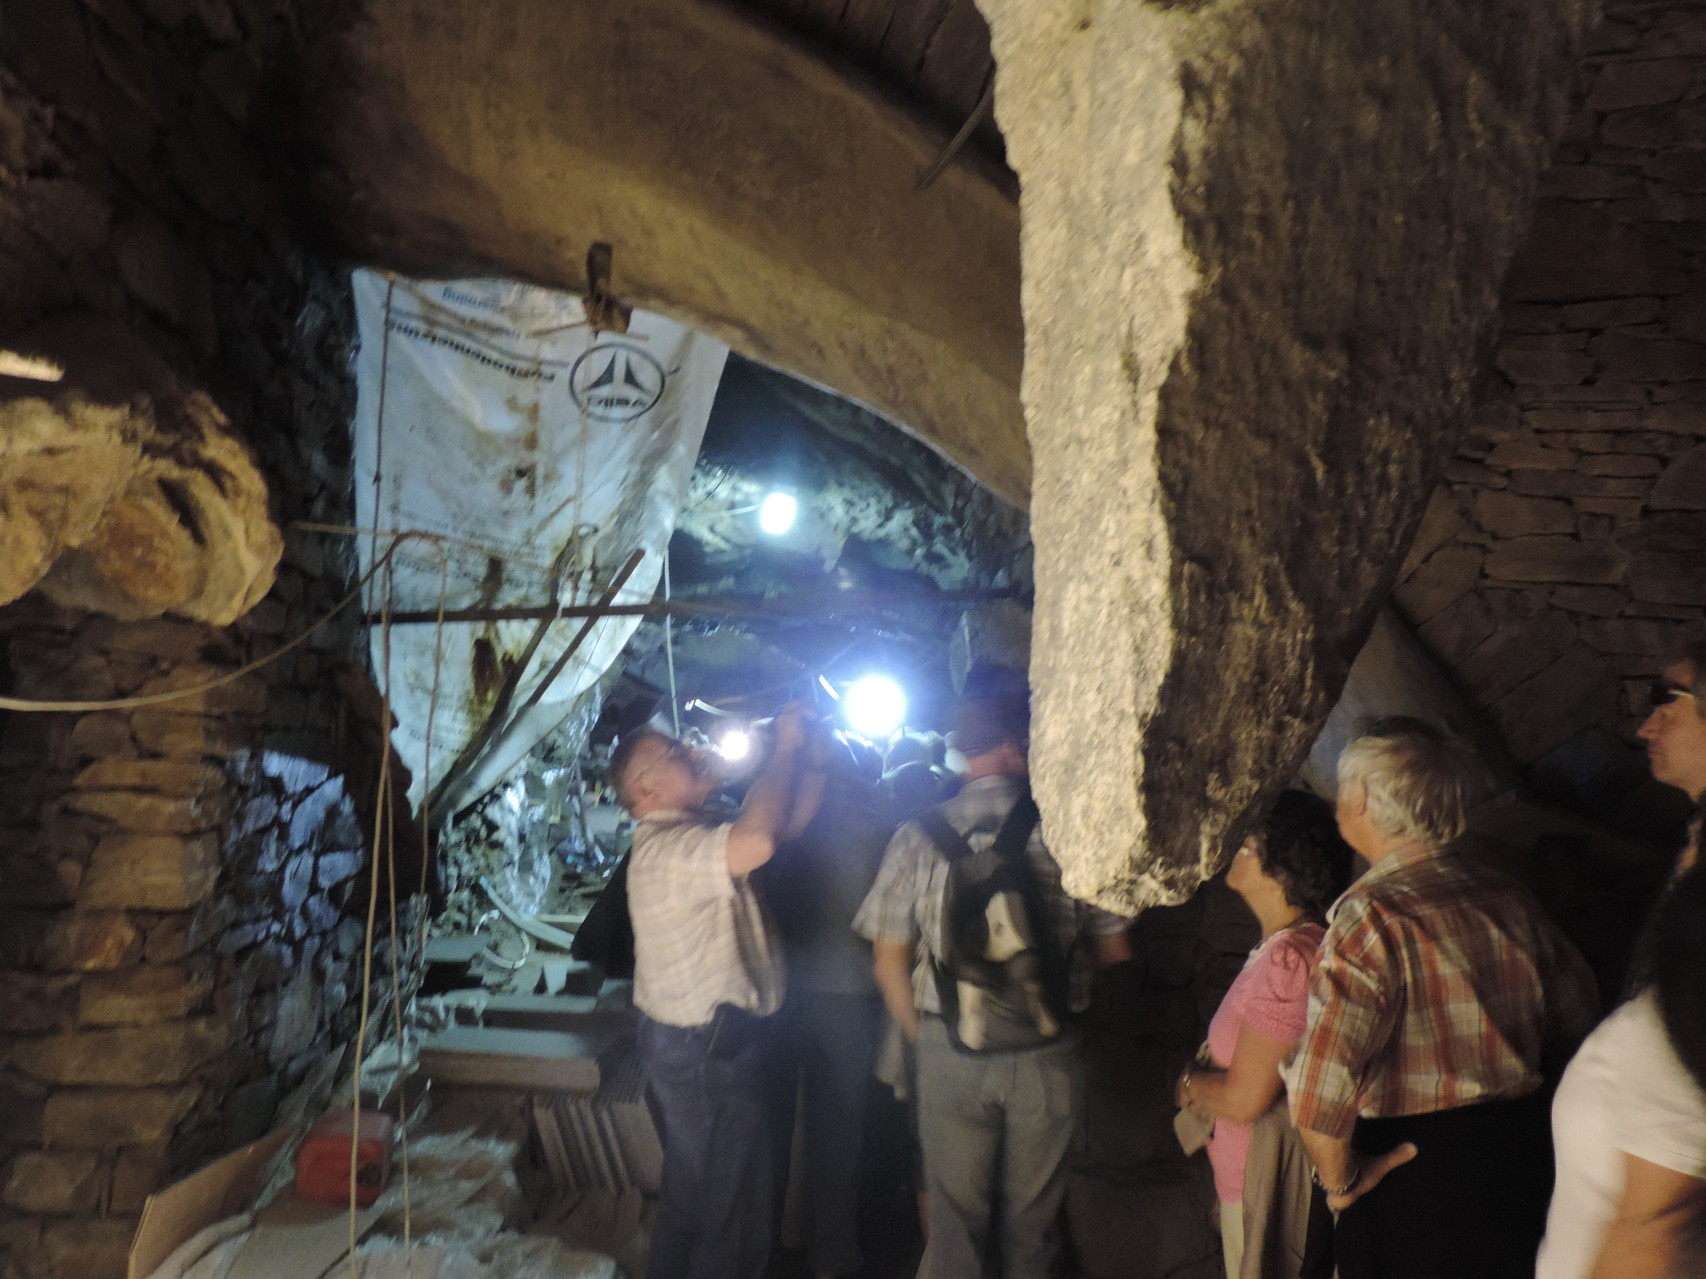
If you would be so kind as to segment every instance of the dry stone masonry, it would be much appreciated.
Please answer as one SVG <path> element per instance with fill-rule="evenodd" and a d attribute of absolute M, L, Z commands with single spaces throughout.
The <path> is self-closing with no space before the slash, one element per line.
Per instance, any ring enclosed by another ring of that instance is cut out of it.
<path fill-rule="evenodd" d="M 1433 498 L 1402 572 L 1396 600 L 1472 699 L 1489 708 L 1513 754 L 1542 791 L 1640 833 L 1657 834 L 1678 816 L 1670 794 L 1653 784 L 1629 742 L 1644 710 L 1646 685 L 1680 643 L 1699 637 L 1706 598 L 1706 297 L 1697 281 L 1706 253 L 1706 15 L 1695 5 L 1610 3 L 1588 47 L 1576 101 L 1542 186 L 1532 231 L 1511 272 L 1492 376 L 1473 424 Z"/>
<path fill-rule="evenodd" d="M 0 348 L 42 350 L 67 366 L 64 385 L 0 379 L 2 596 L 41 586 L 0 612 L 4 691 L 29 698 L 98 701 L 196 686 L 280 647 L 348 590 L 347 558 L 335 543 L 288 529 L 294 519 L 347 522 L 350 312 L 344 282 L 300 249 L 275 180 L 276 160 L 256 134 L 304 31 L 323 29 L 326 13 L 296 0 L 22 0 L 0 22 Z M 0 717 L 0 1274 L 38 1279 L 118 1277 L 144 1196 L 270 1124 L 274 1106 L 349 1030 L 361 933 L 353 907 L 366 886 L 364 839 L 344 787 L 334 670 L 354 651 L 348 618 L 257 673 L 209 692 L 141 708 Z"/>
<path fill-rule="evenodd" d="M 274 1104 L 352 1024 L 351 989 L 363 932 L 347 908 L 364 887 L 364 836 L 341 782 L 323 763 L 252 745 L 300 698 L 329 739 L 332 713 L 312 654 L 281 672 L 249 677 L 213 693 L 142 710 L 10 716 L 0 728 L 0 790 L 5 799 L 4 908 L 0 910 L 0 1033 L 8 1047 L 0 1087 L 8 1163 L 0 1189 L 0 1230 L 19 1267 L 43 1266 L 66 1275 L 118 1273 L 141 1200 L 168 1175 L 194 1165 L 263 1127 Z M 29 601 L 0 614 L 11 681 L 37 697 L 90 701 L 160 690 L 230 669 L 246 652 L 277 643 L 249 626 L 221 630 L 171 619 L 125 624 Z"/>

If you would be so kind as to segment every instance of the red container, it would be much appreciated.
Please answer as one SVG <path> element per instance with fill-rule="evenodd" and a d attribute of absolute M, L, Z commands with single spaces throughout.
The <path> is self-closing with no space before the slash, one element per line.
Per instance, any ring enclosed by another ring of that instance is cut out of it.
<path fill-rule="evenodd" d="M 296 1158 L 295 1195 L 302 1200 L 339 1205 L 349 1203 L 352 1135 L 358 1126 L 354 1110 L 344 1107 L 324 1113 L 305 1137 Z M 360 1207 L 370 1206 L 384 1190 L 389 1175 L 394 1124 L 391 1115 L 376 1111 L 361 1111 L 356 1139 L 355 1202 Z"/>

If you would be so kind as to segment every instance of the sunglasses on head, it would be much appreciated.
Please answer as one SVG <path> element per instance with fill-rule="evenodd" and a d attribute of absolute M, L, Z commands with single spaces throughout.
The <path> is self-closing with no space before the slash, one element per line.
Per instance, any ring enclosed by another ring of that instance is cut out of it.
<path fill-rule="evenodd" d="M 1649 705 L 1655 709 L 1669 704 L 1682 697 L 1693 697 L 1693 690 L 1664 680 L 1656 680 L 1649 685 L 1648 696 Z"/>

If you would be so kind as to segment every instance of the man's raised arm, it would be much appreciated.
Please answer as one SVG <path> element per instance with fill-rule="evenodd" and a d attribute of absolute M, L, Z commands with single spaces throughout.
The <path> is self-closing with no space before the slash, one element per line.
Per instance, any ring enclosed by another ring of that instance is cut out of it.
<path fill-rule="evenodd" d="M 778 712 L 774 721 L 775 742 L 768 761 L 750 788 L 727 838 L 726 857 L 731 875 L 746 875 L 771 859 L 778 843 L 789 827 L 804 758 L 807 734 L 806 707 L 792 702 Z"/>

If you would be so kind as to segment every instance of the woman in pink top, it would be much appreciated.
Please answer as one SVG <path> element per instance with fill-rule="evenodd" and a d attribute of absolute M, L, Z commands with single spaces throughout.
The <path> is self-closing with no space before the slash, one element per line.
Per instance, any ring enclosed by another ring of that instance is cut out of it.
<path fill-rule="evenodd" d="M 1216 1185 L 1228 1279 L 1295 1279 L 1301 1272 L 1311 1199 L 1307 1166 L 1283 1105 L 1280 1065 L 1305 1030 L 1309 988 L 1327 909 L 1349 880 L 1353 854 L 1339 836 L 1331 805 L 1306 791 L 1288 790 L 1280 796 L 1261 829 L 1239 848 L 1225 879 L 1256 915 L 1263 935 L 1211 1021 L 1206 1042 L 1209 1061 L 1194 1061 L 1179 1078 L 1176 1101 L 1214 1123 L 1207 1147 Z M 1252 1159 L 1253 1135 L 1260 1154 Z"/>

